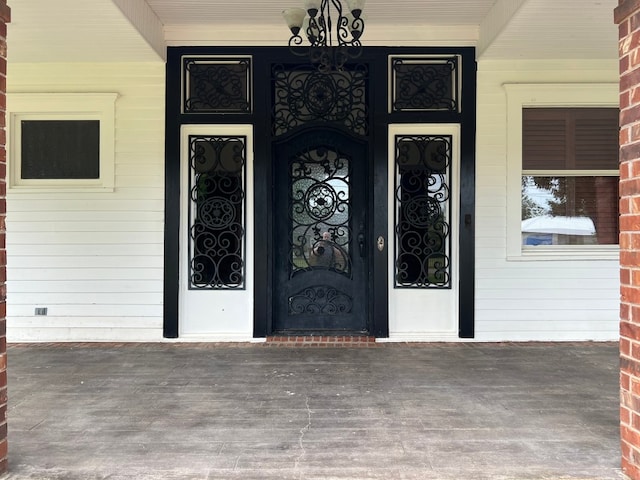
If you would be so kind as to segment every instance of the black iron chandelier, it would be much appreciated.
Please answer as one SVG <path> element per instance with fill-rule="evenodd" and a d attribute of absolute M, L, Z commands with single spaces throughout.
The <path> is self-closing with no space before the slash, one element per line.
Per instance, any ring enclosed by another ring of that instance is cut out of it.
<path fill-rule="evenodd" d="M 346 0 L 348 12 L 344 10 L 341 0 L 304 0 L 304 8 L 291 8 L 283 11 L 283 15 L 292 34 L 289 40 L 288 44 L 292 53 L 298 56 L 308 56 L 312 64 L 317 65 L 318 70 L 325 73 L 335 70 L 341 70 L 346 62 L 360 56 L 362 52 L 362 46 L 360 39 L 364 30 L 364 20 L 361 15 L 366 0 Z M 337 19 L 334 32 L 332 20 L 332 15 Z M 306 46 L 301 33 L 305 35 L 308 42 Z"/>

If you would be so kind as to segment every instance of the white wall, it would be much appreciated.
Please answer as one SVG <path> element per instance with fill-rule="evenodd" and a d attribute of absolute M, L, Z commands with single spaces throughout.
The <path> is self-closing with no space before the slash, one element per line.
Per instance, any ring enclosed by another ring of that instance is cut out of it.
<path fill-rule="evenodd" d="M 165 83 L 164 63 L 143 64 L 122 63 L 92 64 L 10 64 L 7 89 L 10 97 L 11 92 L 117 92 L 115 124 L 115 187 L 113 192 L 73 192 L 29 193 L 9 191 L 7 195 L 7 341 L 133 341 L 162 339 L 163 243 L 164 199 L 164 125 Z M 48 307 L 48 316 L 34 316 L 35 307 Z"/>
<path fill-rule="evenodd" d="M 619 278 L 619 265 L 615 254 L 606 259 L 593 259 L 586 256 L 552 260 L 534 259 L 507 260 L 507 107 L 504 83 L 618 83 L 617 62 L 578 61 L 479 61 L 478 68 L 476 266 L 476 341 L 527 340 L 614 340 L 618 338 Z"/>
<path fill-rule="evenodd" d="M 9 64 L 8 92 L 116 92 L 116 129 L 115 188 L 113 192 L 8 193 L 7 210 L 8 341 L 105 340 L 162 340 L 164 149 L 164 64 Z M 507 260 L 507 139 L 505 83 L 605 83 L 618 81 L 617 62 L 505 61 L 480 61 L 478 75 L 478 114 L 476 256 L 476 341 L 530 340 L 615 340 L 618 335 L 619 266 L 616 259 L 526 260 Z M 34 316 L 35 307 L 48 307 L 47 317 Z"/>

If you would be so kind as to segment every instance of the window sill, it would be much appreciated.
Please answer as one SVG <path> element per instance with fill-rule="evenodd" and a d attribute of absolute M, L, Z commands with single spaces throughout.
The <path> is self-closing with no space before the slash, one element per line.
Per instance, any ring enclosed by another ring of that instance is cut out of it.
<path fill-rule="evenodd" d="M 598 246 L 585 246 L 581 247 L 571 246 L 549 246 L 527 247 L 522 248 L 520 255 L 507 255 L 507 261 L 574 261 L 589 260 L 618 261 L 620 250 L 618 245 L 600 245 Z"/>
<path fill-rule="evenodd" d="M 7 192 L 9 194 L 29 194 L 52 193 L 110 193 L 115 191 L 114 186 L 104 185 L 68 185 L 61 184 L 57 185 L 53 184 L 47 185 L 13 185 L 8 187 Z"/>

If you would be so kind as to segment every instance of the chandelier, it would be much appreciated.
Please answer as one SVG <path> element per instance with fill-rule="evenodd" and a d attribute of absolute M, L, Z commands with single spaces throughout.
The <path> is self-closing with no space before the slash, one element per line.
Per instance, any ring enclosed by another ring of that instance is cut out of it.
<path fill-rule="evenodd" d="M 347 61 L 359 57 L 362 52 L 361 36 L 364 30 L 364 20 L 361 15 L 366 0 L 346 0 L 348 12 L 344 10 L 341 0 L 304 0 L 304 8 L 291 8 L 283 11 L 283 15 L 292 34 L 289 40 L 288 44 L 292 53 L 298 56 L 308 56 L 312 64 L 316 64 L 319 71 L 325 73 L 335 70 L 341 70 Z M 301 33 L 305 35 L 308 42 L 306 46 Z M 336 21 L 335 26 L 332 21 L 332 16 Z"/>

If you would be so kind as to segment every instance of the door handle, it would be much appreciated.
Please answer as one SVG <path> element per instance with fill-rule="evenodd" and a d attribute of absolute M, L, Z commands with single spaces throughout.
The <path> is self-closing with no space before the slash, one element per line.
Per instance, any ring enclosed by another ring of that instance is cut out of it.
<path fill-rule="evenodd" d="M 362 232 L 358 234 L 358 243 L 360 252 L 360 256 L 363 257 L 365 256 L 365 239 L 364 232 L 363 234 Z"/>
<path fill-rule="evenodd" d="M 379 236 L 377 239 L 377 247 L 380 252 L 381 252 L 384 250 L 385 244 L 385 240 L 383 236 Z"/>

